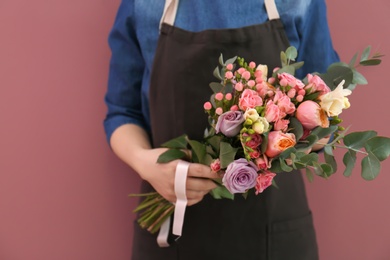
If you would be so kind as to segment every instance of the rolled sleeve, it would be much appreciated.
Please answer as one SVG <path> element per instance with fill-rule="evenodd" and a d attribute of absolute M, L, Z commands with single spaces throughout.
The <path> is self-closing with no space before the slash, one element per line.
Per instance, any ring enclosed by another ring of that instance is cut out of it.
<path fill-rule="evenodd" d="M 104 124 L 107 140 L 109 142 L 112 134 L 118 127 L 124 124 L 135 124 L 145 128 L 146 126 L 144 117 L 142 113 L 142 102 L 141 95 L 142 79 L 145 65 L 135 33 L 132 22 L 133 9 L 134 1 L 122 1 L 120 6 L 112 29 L 108 40 L 112 55 L 110 60 L 108 86 L 105 97 L 105 101 L 107 108 L 107 112 Z"/>

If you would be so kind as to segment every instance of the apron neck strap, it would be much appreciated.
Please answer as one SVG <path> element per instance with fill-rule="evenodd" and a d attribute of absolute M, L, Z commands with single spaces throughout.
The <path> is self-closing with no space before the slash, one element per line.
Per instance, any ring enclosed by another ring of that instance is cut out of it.
<path fill-rule="evenodd" d="M 179 0 L 165 0 L 165 4 L 163 14 L 160 21 L 160 29 L 162 23 L 165 23 L 169 25 L 173 26 L 175 19 L 178 7 Z"/>
<path fill-rule="evenodd" d="M 279 13 L 276 6 L 275 1 L 276 0 L 266 0 L 264 1 L 265 5 L 269 20 L 280 19 Z"/>
<path fill-rule="evenodd" d="M 173 26 L 178 8 L 179 0 L 165 0 L 165 4 L 163 14 L 160 21 L 160 29 L 162 23 L 165 23 L 169 25 Z M 269 20 L 279 19 L 280 17 L 275 2 L 275 0 L 266 0 L 264 1 Z"/>

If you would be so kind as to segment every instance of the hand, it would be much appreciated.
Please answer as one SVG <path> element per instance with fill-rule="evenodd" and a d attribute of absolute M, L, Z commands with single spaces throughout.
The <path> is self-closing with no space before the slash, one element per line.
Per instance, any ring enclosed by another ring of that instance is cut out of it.
<path fill-rule="evenodd" d="M 156 149 L 144 149 L 139 155 L 139 160 L 134 168 L 144 180 L 148 181 L 153 186 L 156 191 L 169 201 L 174 202 L 176 201 L 176 196 L 174 190 L 174 184 L 176 167 L 179 161 L 179 159 L 168 163 L 160 164 L 156 162 L 160 154 L 167 150 L 163 148 L 158 148 Z M 196 163 L 191 163 L 188 170 L 186 186 L 186 194 L 189 206 L 193 205 L 201 201 L 206 194 L 211 190 L 218 186 L 209 178 L 217 178 L 219 177 L 217 173 L 211 171 L 210 167 L 208 166 Z"/>

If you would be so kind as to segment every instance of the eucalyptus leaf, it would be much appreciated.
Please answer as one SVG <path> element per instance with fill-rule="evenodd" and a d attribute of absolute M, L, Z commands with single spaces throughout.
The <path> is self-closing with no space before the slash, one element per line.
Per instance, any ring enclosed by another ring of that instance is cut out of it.
<path fill-rule="evenodd" d="M 343 157 L 343 162 L 346 167 L 343 174 L 344 176 L 349 177 L 352 173 L 352 171 L 355 165 L 356 161 L 356 152 L 352 150 L 348 150 Z"/>
<path fill-rule="evenodd" d="M 324 153 L 329 155 L 333 156 L 333 149 L 331 145 L 325 145 L 324 148 Z"/>
<path fill-rule="evenodd" d="M 168 150 L 161 154 L 158 158 L 157 163 L 166 163 L 170 162 L 174 160 L 185 158 L 187 154 L 184 152 L 180 150 L 176 149 L 168 149 Z"/>
<path fill-rule="evenodd" d="M 367 46 L 364 50 L 361 56 L 360 61 L 361 62 L 367 60 L 370 54 L 371 48 L 371 46 Z"/>
<path fill-rule="evenodd" d="M 310 153 L 306 155 L 301 158 L 300 159 L 301 163 L 305 164 L 306 165 L 313 165 L 313 163 L 318 161 L 318 157 L 319 157 L 317 153 L 313 152 L 311 153 Z"/>
<path fill-rule="evenodd" d="M 362 85 L 368 84 L 368 82 L 364 76 L 356 70 L 353 70 L 353 79 L 352 83 Z"/>
<path fill-rule="evenodd" d="M 286 53 L 285 51 L 288 60 L 296 61 L 294 60 L 297 58 L 298 54 L 297 49 L 293 46 L 291 46 L 287 48 Z"/>
<path fill-rule="evenodd" d="M 219 157 L 222 170 L 223 169 L 227 167 L 230 163 L 234 161 L 238 148 L 236 148 L 232 147 L 229 143 L 223 142 L 221 142 L 220 145 L 220 155 Z"/>
<path fill-rule="evenodd" d="M 269 132 L 265 132 L 267 133 L 263 133 L 263 138 L 262 142 L 260 146 L 260 149 L 262 153 L 266 153 L 265 152 L 267 148 L 268 142 L 268 136 Z"/>
<path fill-rule="evenodd" d="M 218 93 L 222 91 L 224 87 L 221 83 L 213 82 L 212 81 L 209 85 L 212 90 L 214 93 Z"/>
<path fill-rule="evenodd" d="M 219 57 L 219 62 L 221 66 L 222 66 L 226 65 L 224 63 L 223 57 L 223 54 L 221 53 Z"/>
<path fill-rule="evenodd" d="M 166 148 L 177 149 L 186 149 L 188 144 L 188 136 L 186 135 L 182 135 L 178 137 L 170 140 L 162 144 L 161 146 Z"/>
<path fill-rule="evenodd" d="M 319 138 L 317 139 L 321 139 L 332 134 L 333 133 L 338 129 L 338 126 L 334 125 L 332 125 L 327 128 L 317 127 L 311 132 L 311 134 L 315 135 Z"/>
<path fill-rule="evenodd" d="M 370 139 L 366 142 L 365 147 L 366 151 L 371 153 L 377 157 L 379 161 L 383 161 L 383 160 L 387 159 L 390 154 L 390 138 L 379 136 Z"/>
<path fill-rule="evenodd" d="M 226 61 L 224 65 L 226 66 L 226 65 L 230 64 L 234 64 L 237 59 L 237 56 L 230 58 Z"/>
<path fill-rule="evenodd" d="M 285 160 L 280 158 L 279 160 L 280 162 L 281 169 L 285 172 L 290 172 L 294 169 L 293 168 L 287 165 L 285 161 Z"/>
<path fill-rule="evenodd" d="M 233 84 L 231 82 L 227 82 L 229 83 L 226 83 L 224 91 L 224 93 L 232 93 L 233 91 Z"/>
<path fill-rule="evenodd" d="M 327 70 L 327 72 L 323 74 L 320 74 L 320 76 L 331 90 L 333 90 L 339 85 L 342 80 L 345 80 L 344 87 L 348 87 L 352 82 L 353 78 L 353 72 L 351 68 L 342 64 L 332 64 Z"/>
<path fill-rule="evenodd" d="M 326 177 L 330 177 L 334 172 L 334 171 L 331 165 L 326 163 L 322 163 L 324 164 L 321 164 L 321 167 L 323 171 L 323 173 Z"/>
<path fill-rule="evenodd" d="M 216 67 L 213 72 L 213 75 L 218 79 L 222 81 L 223 79 L 220 72 L 219 67 Z"/>
<path fill-rule="evenodd" d="M 291 147 L 285 150 L 281 153 L 279 154 L 279 158 L 284 159 L 290 158 L 291 153 L 295 153 L 297 150 L 296 151 L 295 147 Z"/>
<path fill-rule="evenodd" d="M 330 155 L 326 153 L 324 153 L 324 158 L 326 163 L 332 167 L 333 172 L 331 174 L 335 173 L 336 171 L 337 173 L 337 163 L 334 156 L 332 155 Z"/>
<path fill-rule="evenodd" d="M 279 74 L 283 73 L 287 73 L 291 75 L 294 75 L 295 74 L 295 70 L 294 66 L 290 65 L 286 65 L 288 66 L 285 66 L 279 69 L 279 71 L 278 69 L 276 73 Z"/>
<path fill-rule="evenodd" d="M 290 132 L 294 134 L 296 139 L 296 140 L 300 140 L 300 139 L 303 135 L 303 127 L 299 120 L 294 117 L 291 117 L 289 126 L 291 129 L 291 131 Z"/>
<path fill-rule="evenodd" d="M 275 173 L 279 173 L 283 172 L 282 167 L 281 169 L 280 161 L 278 160 L 273 160 L 271 166 L 270 170 L 269 168 L 270 171 Z"/>
<path fill-rule="evenodd" d="M 356 53 L 353 57 L 349 63 L 350 68 L 351 67 L 354 67 L 355 64 L 358 56 L 358 53 Z"/>
<path fill-rule="evenodd" d="M 362 173 L 362 175 L 363 179 L 367 180 L 371 180 L 375 179 L 380 172 L 380 167 L 381 169 L 380 162 L 376 156 L 373 153 L 369 152 L 368 156 L 364 157 L 361 163 Z"/>
<path fill-rule="evenodd" d="M 324 172 L 321 166 L 318 162 L 313 162 L 313 167 L 315 174 L 322 177 L 326 177 L 326 175 L 324 175 Z"/>
<path fill-rule="evenodd" d="M 300 68 L 304 65 L 304 61 L 299 61 L 301 62 L 298 62 L 290 64 L 290 65 L 294 67 L 295 69 L 296 70 Z"/>
<path fill-rule="evenodd" d="M 369 139 L 376 136 L 377 134 L 377 132 L 373 131 L 363 131 L 361 132 L 355 132 L 345 135 L 344 140 L 343 138 L 344 145 L 352 149 L 360 149 L 364 146 L 368 139 Z"/>
<path fill-rule="evenodd" d="M 381 63 L 381 59 L 370 59 L 368 60 L 367 60 L 360 62 L 360 65 L 365 66 L 372 66 L 379 65 Z"/>
<path fill-rule="evenodd" d="M 313 182 L 314 176 L 313 172 L 309 169 L 311 168 L 307 168 L 305 169 L 306 171 L 306 176 L 308 180 L 310 183 Z"/>
<path fill-rule="evenodd" d="M 286 53 L 282 51 L 280 54 L 280 56 L 282 67 L 289 65 L 287 63 L 287 58 Z"/>

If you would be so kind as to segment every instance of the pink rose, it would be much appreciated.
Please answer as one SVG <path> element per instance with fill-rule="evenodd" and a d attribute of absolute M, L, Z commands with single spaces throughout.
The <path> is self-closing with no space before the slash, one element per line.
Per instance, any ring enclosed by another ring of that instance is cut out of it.
<path fill-rule="evenodd" d="M 245 147 L 246 146 L 250 148 L 255 149 L 262 143 L 262 137 L 258 134 L 251 134 L 253 135 L 244 134 L 244 137 L 250 138 L 250 140 L 245 143 Z"/>
<path fill-rule="evenodd" d="M 255 159 L 260 157 L 261 154 L 259 150 L 257 149 L 256 149 L 251 152 L 249 152 L 249 155 L 251 159 Z"/>
<path fill-rule="evenodd" d="M 308 74 L 307 77 L 309 84 L 313 84 L 315 87 L 316 91 L 320 91 L 322 96 L 324 94 L 325 94 L 331 91 L 330 89 L 322 79 L 317 75 Z"/>
<path fill-rule="evenodd" d="M 270 166 L 269 161 L 266 155 L 264 154 L 262 154 L 262 156 L 257 158 L 255 161 L 255 162 L 257 166 L 260 170 L 265 170 L 269 168 Z"/>
<path fill-rule="evenodd" d="M 264 117 L 266 118 L 268 122 L 274 122 L 280 119 L 280 110 L 278 106 L 271 100 L 269 100 L 266 105 L 265 113 Z"/>
<path fill-rule="evenodd" d="M 329 127 L 329 121 L 325 111 L 320 107 L 320 105 L 313 101 L 309 100 L 302 102 L 298 107 L 296 113 L 296 118 L 300 121 L 304 128 L 311 130 L 316 127 L 320 125 L 323 129 Z"/>
<path fill-rule="evenodd" d="M 276 175 L 277 174 L 267 171 L 266 172 L 259 174 L 256 180 L 255 190 L 256 195 L 263 192 L 265 189 L 271 185 L 272 185 L 272 180 Z"/>
<path fill-rule="evenodd" d="M 256 84 L 256 88 L 257 92 L 260 96 L 260 97 L 265 98 L 265 96 L 271 92 L 272 92 L 276 89 L 273 86 L 268 83 L 264 81 L 264 82 Z"/>
<path fill-rule="evenodd" d="M 245 120 L 242 112 L 238 111 L 229 111 L 222 114 L 218 117 L 218 120 L 215 128 L 216 132 L 217 133 L 221 132 L 223 134 L 228 137 L 232 137 L 236 135 L 240 132 L 242 125 L 242 124 Z"/>
<path fill-rule="evenodd" d="M 285 119 L 281 119 L 277 120 L 274 124 L 274 129 L 275 131 L 279 131 L 279 130 L 283 132 L 286 132 L 288 128 L 288 126 L 290 122 L 289 120 Z"/>
<path fill-rule="evenodd" d="M 268 143 L 267 148 L 265 154 L 269 157 L 274 157 L 278 155 L 285 150 L 296 145 L 296 139 L 294 134 L 290 133 L 284 133 L 280 131 L 271 131 L 268 136 Z"/>
<path fill-rule="evenodd" d="M 279 84 L 284 87 L 288 86 L 293 87 L 295 87 L 297 79 L 292 75 L 284 72 L 285 73 L 278 74 Z"/>
<path fill-rule="evenodd" d="M 291 113 L 295 112 L 295 106 L 291 101 L 291 100 L 286 94 L 281 91 L 276 91 L 275 96 L 273 100 L 277 105 L 280 108 L 281 114 L 280 116 L 283 118 L 284 117 L 288 114 L 293 114 Z"/>
<path fill-rule="evenodd" d="M 247 109 L 254 108 L 263 104 L 262 98 L 257 94 L 257 92 L 250 89 L 245 89 L 242 93 L 240 98 L 239 99 L 239 106 L 241 110 L 246 111 Z"/>
<path fill-rule="evenodd" d="M 213 172 L 217 172 L 221 170 L 221 166 L 220 161 L 219 159 L 215 159 L 210 165 L 210 167 Z"/>

